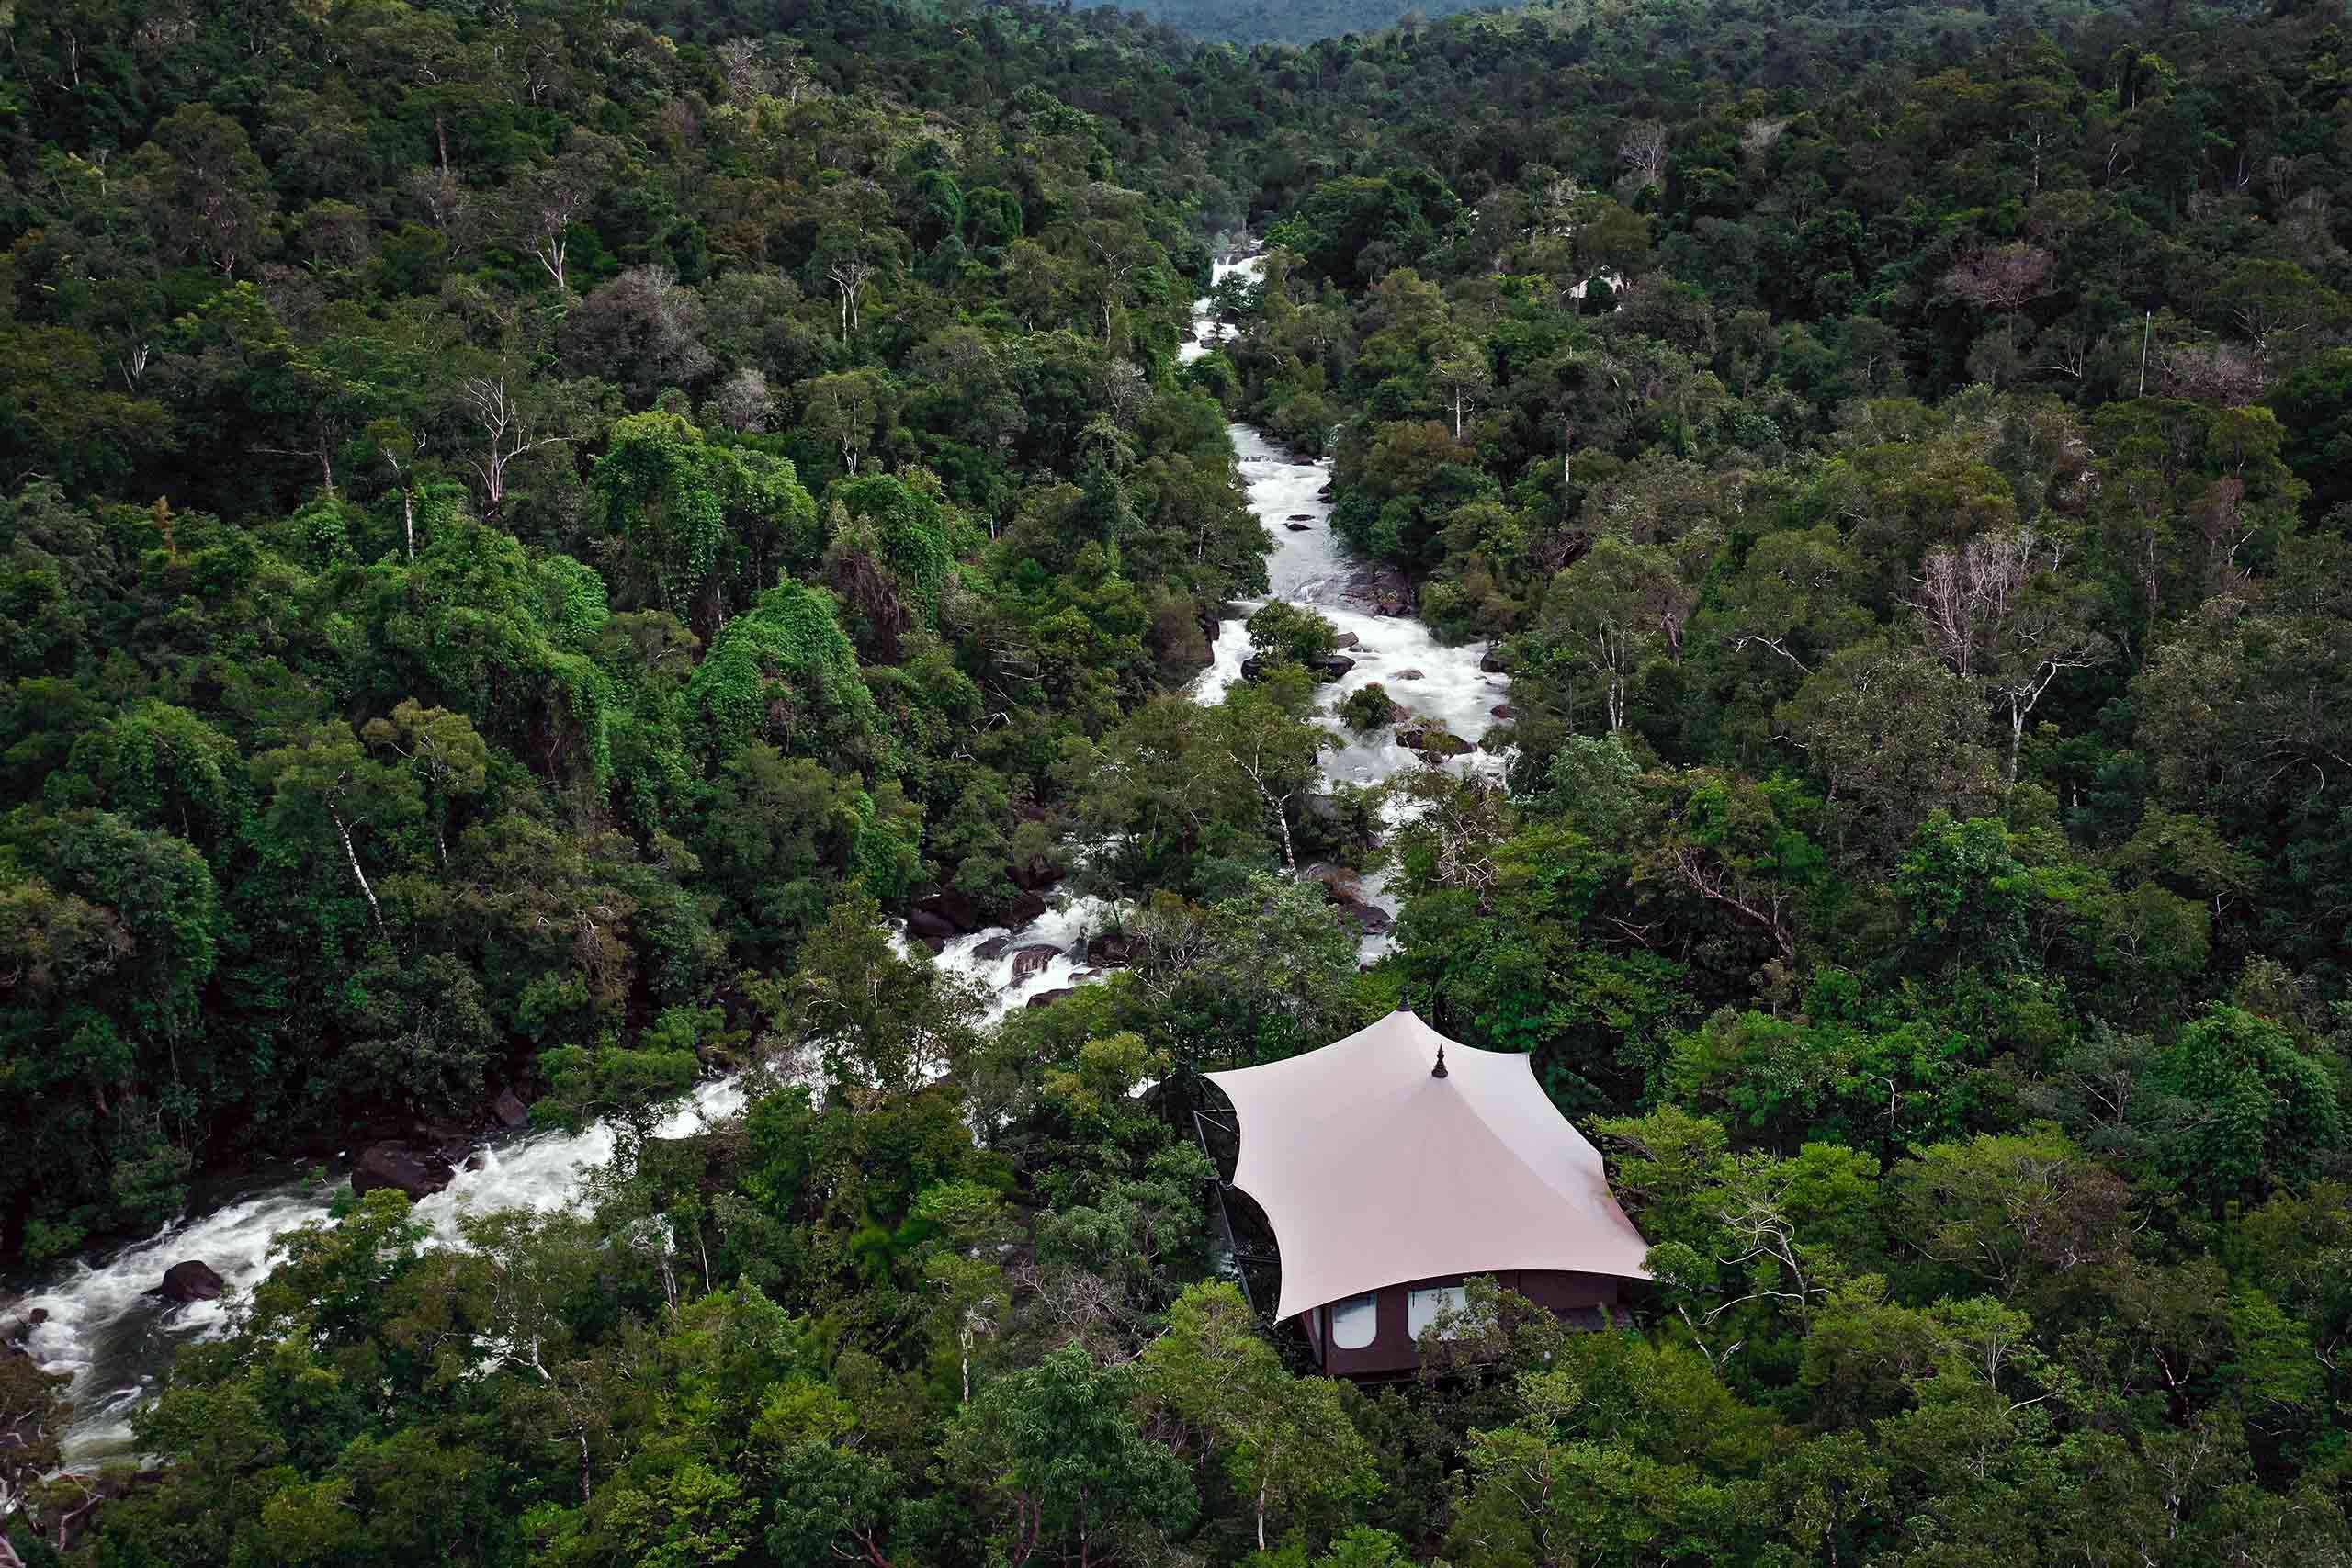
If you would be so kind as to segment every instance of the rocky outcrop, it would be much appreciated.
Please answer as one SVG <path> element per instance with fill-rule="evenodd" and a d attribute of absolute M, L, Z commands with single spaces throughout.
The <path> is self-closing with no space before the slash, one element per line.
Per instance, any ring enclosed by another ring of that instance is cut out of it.
<path fill-rule="evenodd" d="M 1014 931 L 1019 931 L 1032 924 L 1046 912 L 1046 901 L 1042 893 L 1033 890 L 1025 890 L 1014 897 L 1010 906 L 1006 924 Z"/>
<path fill-rule="evenodd" d="M 168 1303 L 178 1304 L 218 1300 L 224 1292 L 225 1282 L 220 1275 L 201 1260 L 188 1259 L 175 1264 L 164 1272 L 162 1281 L 153 1293 Z"/>
<path fill-rule="evenodd" d="M 1352 631 L 1341 631 L 1335 636 L 1334 642 L 1336 648 L 1342 649 L 1358 649 L 1360 643 L 1360 636 Z"/>
<path fill-rule="evenodd" d="M 1308 660 L 1306 667 L 1319 683 L 1329 683 L 1341 679 L 1354 667 L 1356 660 L 1333 653 Z M 1241 671 L 1244 680 L 1256 681 L 1262 676 L 1267 662 L 1262 655 L 1253 654 L 1244 661 Z"/>
<path fill-rule="evenodd" d="M 1498 720 L 1510 720 L 1515 717 L 1515 710 L 1508 702 L 1493 705 L 1489 711 L 1491 716 Z"/>
<path fill-rule="evenodd" d="M 918 897 L 911 902 L 906 926 L 909 936 L 928 942 L 944 942 L 981 929 L 985 923 L 974 898 L 956 888 L 942 888 Z"/>
<path fill-rule="evenodd" d="M 508 1130 L 519 1130 L 527 1124 L 529 1118 L 527 1106 L 512 1087 L 500 1090 L 491 1108 L 492 1118 Z"/>
<path fill-rule="evenodd" d="M 1034 943 L 1016 949 L 1012 954 L 1012 978 L 1017 985 L 1046 968 L 1054 959 L 1063 956 L 1060 949 L 1046 943 Z"/>
<path fill-rule="evenodd" d="M 1450 757 L 1466 754 L 1474 749 L 1472 743 L 1442 728 L 1433 726 L 1398 731 L 1397 739 L 1399 743 L 1431 757 Z"/>
<path fill-rule="evenodd" d="M 1075 993 L 1075 987 L 1060 987 L 1042 991 L 1028 998 L 1027 1007 L 1035 1009 L 1049 1006 Z"/>
<path fill-rule="evenodd" d="M 1104 932 L 1091 936 L 1085 945 L 1084 958 L 1090 964 L 1104 967 L 1123 967 L 1131 964 L 1141 941 L 1133 934 L 1122 932 Z"/>
<path fill-rule="evenodd" d="M 1011 939 L 1009 934 L 990 938 L 977 945 L 973 951 L 973 957 L 979 962 L 993 962 L 1004 956 L 1010 946 Z"/>
<path fill-rule="evenodd" d="M 1479 667 L 1482 671 L 1492 674 L 1508 674 L 1511 667 L 1511 661 L 1500 644 L 1489 649 L 1481 660 Z"/>
<path fill-rule="evenodd" d="M 354 1162 L 352 1183 L 355 1194 L 362 1196 L 380 1188 L 392 1188 L 417 1201 L 446 1189 L 454 1178 L 455 1168 L 437 1151 L 394 1144 L 376 1144 L 362 1149 Z"/>
<path fill-rule="evenodd" d="M 1388 678 L 1401 682 L 1419 681 L 1426 679 L 1426 672 L 1417 667 L 1397 671 Z"/>

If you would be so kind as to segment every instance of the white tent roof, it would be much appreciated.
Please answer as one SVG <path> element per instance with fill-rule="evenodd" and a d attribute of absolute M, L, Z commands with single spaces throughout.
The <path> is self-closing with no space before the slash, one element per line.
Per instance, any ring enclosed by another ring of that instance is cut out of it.
<path fill-rule="evenodd" d="M 1611 1194 L 1599 1152 L 1553 1107 L 1522 1054 L 1482 1051 L 1446 1040 L 1409 1011 L 1397 1011 L 1327 1047 L 1280 1063 L 1205 1075 L 1233 1100 L 1238 1115 L 1240 1151 L 1233 1184 L 1259 1203 L 1273 1229 L 1281 1258 L 1280 1317 L 1379 1288 L 1427 1278 L 1521 1269 L 1580 1271 L 1645 1280 L 1646 1245 Z M 1445 1047 L 1448 1077 L 1430 1074 L 1441 1043 Z"/>

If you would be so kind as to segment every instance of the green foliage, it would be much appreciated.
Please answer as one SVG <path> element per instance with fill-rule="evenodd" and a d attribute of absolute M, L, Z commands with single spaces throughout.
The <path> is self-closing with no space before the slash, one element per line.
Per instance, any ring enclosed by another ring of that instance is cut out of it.
<path fill-rule="evenodd" d="M 0 5 L 0 1275 L 145 1235 L 253 1172 L 384 1137 L 450 1139 L 512 1085 L 544 1126 L 606 1139 L 567 1209 L 462 1215 L 446 1247 L 390 1191 L 339 1201 L 220 1316 L 165 1315 L 179 1352 L 95 1512 L 52 1381 L 0 1346 L 0 1482 L 17 1556 L 123 1564 L 1252 1562 L 1263 1565 L 2340 1562 L 2352 1238 L 2342 1108 L 2352 813 L 2342 38 L 2334 7 L 1556 1 L 1495 14 L 1162 9 L 1246 52 L 1114 10 L 706 4 Z M 1297 1055 L 1363 1026 L 1400 998 L 1469 1044 L 1523 1052 L 1552 1100 L 1601 1143 L 1656 1278 L 1598 1333 L 1479 1280 L 1417 1382 L 1367 1392 L 1311 1376 L 1294 1325 L 1256 1322 L 1227 1280 L 1192 1073 Z M 1207 708 L 1182 696 L 1230 604 L 1268 600 L 1267 529 L 1250 510 L 1226 421 L 1318 457 L 1361 608 L 1418 617 L 1508 684 L 1480 753 L 1407 770 L 1376 796 L 1326 779 L 1333 720 L 1373 735 L 1392 715 L 1378 684 L 1329 711 L 1305 670 L 1335 646 L 1321 615 L 1272 601 L 1250 617 L 1257 675 Z M 919 947 L 1068 894 L 1089 982 L 1002 1020 Z M 741 1115 L 678 1115 L 714 1071 L 741 1072 Z M 1208 289 L 1217 341 L 1180 366 L 1191 298 Z M 1267 248 L 1212 290 L 1211 253 L 1250 231 Z"/>

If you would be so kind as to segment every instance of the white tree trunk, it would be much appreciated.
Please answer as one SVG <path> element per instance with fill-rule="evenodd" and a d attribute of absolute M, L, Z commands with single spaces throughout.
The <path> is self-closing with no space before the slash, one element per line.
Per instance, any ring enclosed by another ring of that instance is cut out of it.
<path fill-rule="evenodd" d="M 356 856 L 355 843 L 349 829 L 340 812 L 330 812 L 345 852 L 351 871 L 370 908 L 373 919 L 379 934 L 389 939 L 378 900 Z"/>

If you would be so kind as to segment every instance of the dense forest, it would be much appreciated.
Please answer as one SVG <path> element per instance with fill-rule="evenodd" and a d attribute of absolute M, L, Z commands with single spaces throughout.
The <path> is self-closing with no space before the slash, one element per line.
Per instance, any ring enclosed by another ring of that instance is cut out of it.
<path fill-rule="evenodd" d="M 469 1213 L 452 1245 L 394 1180 L 339 1193 L 177 1358 L 116 1457 L 74 1450 L 75 1385 L 0 1290 L 0 1562 L 50 1564 L 1229 1564 L 1266 1567 L 2352 1563 L 2352 25 L 2340 0 L 2001 6 L 1647 0 L 1410 18 L 858 0 L 0 0 L 0 1280 L 40 1292 L 271 1171 L 339 1183 L 363 1145 L 451 1159 L 503 1125 L 604 1129 L 607 1156 L 563 1207 Z M 1487 1287 L 1401 1385 L 1325 1380 L 1218 1246 L 1218 1168 L 1190 1122 L 1201 1070 L 1289 1058 L 1383 1016 L 1403 998 L 1463 1043 L 1526 1053 L 1555 1103 L 1600 1143 L 1657 1275 L 1625 1326 L 1586 1333 Z M 1411 739 L 1430 760 L 1371 792 L 1324 776 L 1333 747 L 1399 723 L 1377 685 L 1323 710 L 1332 625 L 1278 600 L 1250 617 L 1249 675 L 1204 703 L 1186 694 L 1269 581 L 1231 422 L 1330 462 L 1331 521 L 1383 597 L 1510 678 L 1491 732 Z M 926 948 L 1086 897 L 1105 912 L 1085 985 L 1005 1015 Z M 1215 344 L 1185 347 L 1217 254 L 1263 254 L 1214 286 Z M 733 1096 L 686 1136 L 673 1108 L 725 1074 Z"/>

